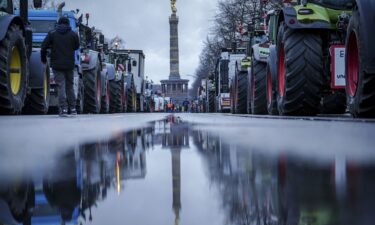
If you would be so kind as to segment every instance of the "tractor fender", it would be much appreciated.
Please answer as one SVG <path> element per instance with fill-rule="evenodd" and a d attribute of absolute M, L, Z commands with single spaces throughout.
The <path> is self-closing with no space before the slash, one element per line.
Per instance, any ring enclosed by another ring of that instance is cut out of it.
<path fill-rule="evenodd" d="M 272 85 L 274 86 L 276 85 L 277 73 L 277 58 L 276 45 L 271 45 L 269 49 L 270 50 L 270 54 L 268 58 L 267 62 L 272 78 Z"/>
<path fill-rule="evenodd" d="M 4 39 L 8 30 L 8 27 L 12 24 L 16 24 L 20 27 L 23 32 L 25 32 L 25 27 L 23 23 L 21 18 L 19 16 L 8 14 L 4 15 L 6 16 L 1 16 L 0 19 L 0 27 L 5 28 L 7 29 L 0 29 L 0 41 Z"/>
<path fill-rule="evenodd" d="M 33 49 L 31 55 L 29 63 L 29 69 L 30 73 L 29 78 L 29 87 L 32 88 L 43 88 L 44 82 L 44 76 L 47 68 L 49 72 L 49 68 L 48 64 L 46 64 L 42 63 L 41 58 L 41 54 L 40 49 Z"/>
<path fill-rule="evenodd" d="M 116 78 L 116 73 L 115 68 L 113 64 L 105 63 L 108 75 L 108 80 L 115 80 Z"/>
<path fill-rule="evenodd" d="M 362 53 L 366 55 L 362 58 L 366 59 L 363 61 L 365 71 L 370 74 L 375 74 L 375 46 L 374 42 L 375 38 L 375 23 L 374 25 L 375 17 L 375 1 L 371 0 L 356 0 L 356 4 L 359 15 L 359 24 L 361 35 L 359 38 L 362 44 L 361 48 L 367 50 Z"/>
<path fill-rule="evenodd" d="M 88 54 L 90 58 L 90 61 L 87 63 L 81 63 L 82 69 L 83 70 L 85 71 L 95 69 L 98 64 L 101 65 L 101 62 L 100 57 L 98 52 L 91 50 L 89 50 Z M 102 70 L 102 68 L 99 69 Z"/>
<path fill-rule="evenodd" d="M 294 7 L 284 7 L 281 12 L 282 16 L 279 18 L 282 19 L 289 28 L 294 29 L 331 29 L 331 28 L 330 24 L 323 21 L 317 21 L 310 23 L 305 23 L 307 24 L 301 23 L 299 23 L 297 19 L 297 13 Z"/>

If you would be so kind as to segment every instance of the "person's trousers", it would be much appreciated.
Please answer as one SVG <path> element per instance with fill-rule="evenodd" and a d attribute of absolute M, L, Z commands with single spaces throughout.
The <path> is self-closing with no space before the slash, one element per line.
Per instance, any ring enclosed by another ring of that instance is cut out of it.
<path fill-rule="evenodd" d="M 68 109 L 68 107 L 71 109 L 76 107 L 76 101 L 74 91 L 74 71 L 72 70 L 53 70 L 54 75 L 56 84 L 57 84 L 58 90 L 57 89 L 58 94 L 59 108 L 62 109 Z"/>

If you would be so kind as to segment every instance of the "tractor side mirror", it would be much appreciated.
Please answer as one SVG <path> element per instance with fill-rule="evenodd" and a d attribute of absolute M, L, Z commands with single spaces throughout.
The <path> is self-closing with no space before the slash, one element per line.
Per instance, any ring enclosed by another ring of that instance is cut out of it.
<path fill-rule="evenodd" d="M 42 0 L 33 0 L 34 9 L 35 8 L 41 8 L 42 6 Z"/>
<path fill-rule="evenodd" d="M 129 60 L 127 68 L 129 73 L 131 73 L 132 69 L 132 65 L 130 61 Z"/>
<path fill-rule="evenodd" d="M 137 61 L 133 60 L 132 62 L 132 66 L 135 67 L 137 66 Z"/>
<path fill-rule="evenodd" d="M 101 34 L 99 36 L 99 42 L 100 44 L 104 44 L 104 36 L 105 35 Z"/>

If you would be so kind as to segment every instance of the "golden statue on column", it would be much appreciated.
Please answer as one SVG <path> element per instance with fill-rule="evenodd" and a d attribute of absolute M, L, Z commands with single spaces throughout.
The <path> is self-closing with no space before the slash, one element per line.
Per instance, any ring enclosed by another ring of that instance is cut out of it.
<path fill-rule="evenodd" d="M 177 10 L 176 4 L 177 0 L 171 0 L 171 9 L 174 14 L 175 12 L 176 14 Z"/>

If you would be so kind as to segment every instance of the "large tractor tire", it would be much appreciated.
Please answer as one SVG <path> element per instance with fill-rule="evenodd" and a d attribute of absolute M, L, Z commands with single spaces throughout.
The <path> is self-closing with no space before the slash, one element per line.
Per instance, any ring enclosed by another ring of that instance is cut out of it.
<path fill-rule="evenodd" d="M 366 46 L 361 42 L 365 39 L 361 37 L 361 31 L 359 21 L 359 13 L 356 11 L 354 11 L 349 23 L 346 44 L 346 76 L 347 74 L 346 85 L 347 100 L 349 107 L 350 113 L 355 117 L 364 117 L 375 118 L 375 74 L 369 74 L 364 71 L 363 65 L 364 64 L 360 63 L 365 61 L 364 55 L 365 55 L 362 51 L 366 51 L 363 46 Z M 372 40 L 366 40 L 369 41 L 374 41 Z"/>
<path fill-rule="evenodd" d="M 0 44 L 0 114 L 17 114 L 21 113 L 25 98 L 26 98 L 28 77 L 29 72 L 26 46 L 22 31 L 17 25 L 11 25 L 5 37 Z"/>
<path fill-rule="evenodd" d="M 277 82 L 272 78 L 276 78 L 276 74 L 272 75 L 271 67 L 270 63 L 275 63 L 273 62 L 268 61 L 267 63 L 266 72 L 266 84 L 267 104 L 267 110 L 269 115 L 276 115 L 278 114 L 277 105 L 277 97 L 275 83 Z"/>
<path fill-rule="evenodd" d="M 278 109 L 280 115 L 311 116 L 316 115 L 320 110 L 320 103 L 323 80 L 323 61 L 322 40 L 319 34 L 313 31 L 299 30 L 295 30 L 288 28 L 283 22 L 279 28 L 277 48 L 278 73 L 277 86 L 278 90 L 277 97 Z"/>
<path fill-rule="evenodd" d="M 129 85 L 128 83 L 128 87 L 126 93 L 126 105 L 127 112 L 135 112 L 136 110 L 136 100 L 137 96 L 136 95 L 134 83 L 134 82 L 132 78 Z"/>
<path fill-rule="evenodd" d="M 248 112 L 248 75 L 247 71 L 245 72 L 241 71 L 237 73 L 237 85 L 236 108 L 236 114 L 247 114 Z"/>
<path fill-rule="evenodd" d="M 100 112 L 101 106 L 101 76 L 99 63 L 95 68 L 84 73 L 83 77 L 84 91 L 84 112 L 87 113 L 94 113 L 96 114 Z"/>
<path fill-rule="evenodd" d="M 84 91 L 84 86 L 83 81 L 84 80 L 80 79 L 79 78 L 78 91 L 76 102 L 76 107 L 77 113 L 81 114 L 84 113 L 84 96 L 85 92 Z"/>
<path fill-rule="evenodd" d="M 110 90 L 110 113 L 121 113 L 123 112 L 122 97 L 121 91 L 122 91 L 121 87 L 122 83 L 122 81 L 111 80 L 110 82 L 109 80 Z"/>
<path fill-rule="evenodd" d="M 215 109 L 215 100 L 216 96 L 214 91 L 209 91 L 208 102 L 208 111 L 209 113 L 213 113 L 216 112 Z"/>
<path fill-rule="evenodd" d="M 110 88 L 109 81 L 106 82 L 105 95 L 101 97 L 101 113 L 102 113 L 106 114 L 110 112 Z"/>
<path fill-rule="evenodd" d="M 43 88 L 32 88 L 30 94 L 28 94 L 25 101 L 25 105 L 23 109 L 23 112 L 27 114 L 47 114 L 48 110 L 49 110 L 50 92 L 50 88 L 49 81 L 50 73 L 49 66 L 46 66 L 44 73 L 43 80 Z"/>
<path fill-rule="evenodd" d="M 257 60 L 253 57 L 251 81 L 251 113 L 254 114 L 266 114 L 268 113 L 267 108 L 266 85 L 266 68 L 267 64 L 263 62 L 261 62 Z"/>
<path fill-rule="evenodd" d="M 235 75 L 234 81 L 233 79 L 231 83 L 230 94 L 230 100 L 231 102 L 230 106 L 231 104 L 230 108 L 231 107 L 229 111 L 231 112 L 229 113 L 235 114 L 236 112 L 237 98 L 236 100 L 237 94 L 237 87 L 236 83 L 237 79 L 237 75 Z M 225 109 L 224 111 L 223 108 L 221 112 L 224 113 Z"/>

